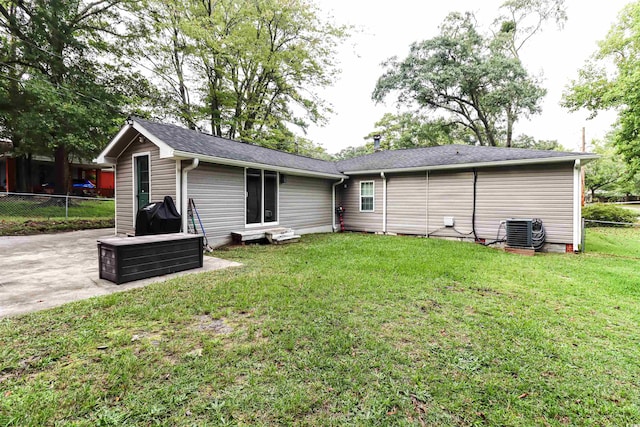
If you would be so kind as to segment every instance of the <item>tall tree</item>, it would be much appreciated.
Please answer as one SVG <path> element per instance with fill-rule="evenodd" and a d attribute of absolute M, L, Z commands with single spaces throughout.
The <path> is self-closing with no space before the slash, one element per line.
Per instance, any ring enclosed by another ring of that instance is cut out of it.
<path fill-rule="evenodd" d="M 494 22 L 494 34 L 495 42 L 500 44 L 502 48 L 508 51 L 512 57 L 520 59 L 520 53 L 524 47 L 534 36 L 542 31 L 547 22 L 552 21 L 561 29 L 567 19 L 565 0 L 507 0 L 500 6 L 500 13 Z"/>
<path fill-rule="evenodd" d="M 599 43 L 599 48 L 578 73 L 577 79 L 572 81 L 563 98 L 563 105 L 573 111 L 584 108 L 592 112 L 592 118 L 601 110 L 614 109 L 619 113 L 613 137 L 614 144 L 633 171 L 640 171 L 640 5 L 640 1 L 628 5 L 620 12 L 617 23 L 613 26 L 604 40 Z"/>
<path fill-rule="evenodd" d="M 309 123 L 322 123 L 329 108 L 315 93 L 316 89 L 330 84 L 338 71 L 334 61 L 335 46 L 346 36 L 346 29 L 321 20 L 316 7 L 308 0 L 173 0 L 169 2 L 150 0 L 151 6 L 160 11 L 171 7 L 171 13 L 157 13 L 156 26 L 163 29 L 152 43 L 163 40 L 168 48 L 155 52 L 156 70 L 166 76 L 170 74 L 170 83 L 176 104 L 181 105 L 188 114 L 181 114 L 182 121 L 189 126 L 205 118 L 213 134 L 273 146 L 290 151 L 296 151 L 296 137 L 289 129 L 295 125 L 304 131 Z M 183 93 L 190 93 L 188 103 Z"/>
<path fill-rule="evenodd" d="M 128 0 L 98 0 L 94 1 L 70 0 L 5 0 L 0 3 L 0 31 L 10 47 L 4 50 L 1 62 L 3 73 L 0 77 L 4 91 L 0 92 L 3 133 L 10 134 L 18 154 L 53 153 L 56 161 L 56 193 L 65 193 L 68 189 L 69 156 L 90 157 L 103 145 L 122 119 L 122 107 L 131 103 L 133 96 L 144 89 L 144 80 L 135 75 L 128 75 L 107 62 L 117 51 L 115 41 L 123 37 L 114 28 L 124 19 L 120 8 L 130 4 Z M 23 103 L 13 101 L 17 93 L 24 99 Z M 6 74 L 13 69 L 15 74 Z"/>
<path fill-rule="evenodd" d="M 440 34 L 435 38 L 412 44 L 407 58 L 402 61 L 392 58 L 386 62 L 386 71 L 378 81 L 372 98 L 379 103 L 393 92 L 398 92 L 398 103 L 415 104 L 427 113 L 444 113 L 447 120 L 465 127 L 474 134 L 478 144 L 494 146 L 500 145 L 503 138 L 511 142 L 513 128 L 505 125 L 515 121 L 520 115 L 539 113 L 539 102 L 546 92 L 528 74 L 518 59 L 506 55 L 502 49 L 495 49 L 490 39 L 483 36 L 477 28 L 475 17 L 470 13 L 463 14 L 451 13 L 440 26 Z"/>
<path fill-rule="evenodd" d="M 603 143 L 598 141 L 592 141 L 593 151 L 601 156 L 597 161 L 588 163 L 585 167 L 585 187 L 591 194 L 591 199 L 595 201 L 596 191 L 603 190 L 613 189 L 617 186 L 628 187 L 627 183 L 629 179 L 624 162 L 616 153 L 610 138 Z"/>
<path fill-rule="evenodd" d="M 190 14 L 189 10 L 193 2 L 189 0 L 167 0 L 163 1 L 143 0 L 143 13 L 138 15 L 138 20 L 144 36 L 137 40 L 133 40 L 127 53 L 133 58 L 140 58 L 151 66 L 145 68 L 153 73 L 154 82 L 161 92 L 161 102 L 157 103 L 154 110 L 175 118 L 191 129 L 199 128 L 197 124 L 202 115 L 196 102 L 192 88 L 196 81 L 192 57 L 195 51 L 194 41 L 184 33 L 190 24 Z"/>
<path fill-rule="evenodd" d="M 562 27 L 567 18 L 564 0 L 508 0 L 501 5 L 499 17 L 494 21 L 492 48 L 500 51 L 507 56 L 516 60 L 522 64 L 522 60 L 520 54 L 527 42 L 543 29 L 545 24 L 549 21 L 554 21 L 558 27 Z M 530 96 L 527 91 L 522 92 L 514 89 L 511 94 L 511 99 L 505 109 L 506 140 L 505 145 L 511 148 L 512 142 L 513 128 L 521 112 L 519 106 L 524 100 L 522 96 Z M 532 79 L 538 86 L 539 83 Z"/>

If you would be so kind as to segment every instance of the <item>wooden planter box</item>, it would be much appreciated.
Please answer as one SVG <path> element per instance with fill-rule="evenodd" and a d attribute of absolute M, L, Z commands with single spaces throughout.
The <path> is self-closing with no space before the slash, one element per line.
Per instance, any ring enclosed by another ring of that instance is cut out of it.
<path fill-rule="evenodd" d="M 98 242 L 99 264 L 99 277 L 113 282 L 117 284 L 203 267 L 203 235 L 179 233 L 172 234 L 152 235 L 129 237 L 116 237 L 103 239 Z"/>

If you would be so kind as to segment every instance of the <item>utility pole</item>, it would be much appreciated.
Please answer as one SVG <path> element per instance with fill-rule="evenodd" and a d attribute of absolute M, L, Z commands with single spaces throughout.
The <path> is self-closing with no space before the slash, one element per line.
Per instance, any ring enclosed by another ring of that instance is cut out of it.
<path fill-rule="evenodd" d="M 583 166 L 581 168 L 581 203 L 583 207 L 585 204 L 585 170 Z M 582 130 L 582 140 L 581 151 L 584 153 L 586 150 L 586 146 L 585 127 L 583 127 Z"/>

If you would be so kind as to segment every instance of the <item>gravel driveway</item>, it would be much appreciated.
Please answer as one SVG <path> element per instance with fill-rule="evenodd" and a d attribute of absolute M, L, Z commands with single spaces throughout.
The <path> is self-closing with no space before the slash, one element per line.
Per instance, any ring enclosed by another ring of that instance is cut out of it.
<path fill-rule="evenodd" d="M 0 237 L 0 317 L 21 314 L 61 305 L 68 302 L 140 287 L 181 275 L 213 270 L 241 265 L 234 262 L 205 256 L 203 268 L 118 285 L 98 278 L 98 262 L 97 239 L 115 235 L 113 229 L 101 229 L 30 236 Z"/>

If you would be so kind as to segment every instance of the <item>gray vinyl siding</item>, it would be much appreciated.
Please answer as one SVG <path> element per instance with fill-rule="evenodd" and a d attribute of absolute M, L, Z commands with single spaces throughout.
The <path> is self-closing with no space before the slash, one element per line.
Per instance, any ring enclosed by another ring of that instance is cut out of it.
<path fill-rule="evenodd" d="M 478 216 L 476 223 L 477 228 L 483 232 L 483 237 L 494 239 L 499 221 L 508 218 L 542 218 L 546 233 L 546 242 L 572 244 L 573 228 L 573 163 L 567 164 L 523 167 L 517 169 L 495 168 L 479 171 L 477 184 L 478 192 L 477 206 Z"/>
<path fill-rule="evenodd" d="M 341 192 L 341 201 L 345 211 L 344 215 L 345 229 L 351 231 L 379 232 L 383 231 L 382 225 L 383 215 L 383 189 L 382 180 L 379 175 L 356 175 L 345 181 L 347 188 L 343 188 Z M 360 181 L 374 181 L 374 212 L 360 212 Z"/>
<path fill-rule="evenodd" d="M 542 218 L 546 233 L 546 241 L 550 243 L 572 243 L 573 225 L 573 164 L 567 164 L 478 169 L 476 212 L 476 230 L 479 238 L 490 240 L 495 239 L 501 221 L 510 218 Z M 472 231 L 473 195 L 473 174 L 470 170 L 462 172 L 430 172 L 428 180 L 429 232 L 435 236 L 459 237 Z M 455 230 L 450 228 L 443 229 L 443 216 L 453 216 L 455 220 Z"/>
<path fill-rule="evenodd" d="M 459 237 L 470 236 L 472 231 L 473 175 L 471 171 L 460 171 L 456 172 L 428 172 L 428 232 L 430 236 L 441 237 Z M 455 228 L 444 228 L 444 216 L 453 216 L 455 221 Z"/>
<path fill-rule="evenodd" d="M 332 225 L 332 181 L 298 176 L 286 175 L 286 183 L 280 184 L 280 212 L 279 221 L 281 226 L 298 229 L 321 227 L 327 227 Z"/>
<path fill-rule="evenodd" d="M 245 224 L 245 180 L 243 168 L 204 163 L 201 163 L 199 167 L 188 173 L 188 196 L 194 199 L 199 214 L 205 228 L 210 245 L 215 246 L 229 243 L 231 231 L 255 230 L 279 227 L 288 227 L 297 232 L 301 230 L 319 227 L 330 227 L 332 223 L 331 184 L 330 180 L 287 175 L 286 182 L 279 184 L 279 211 L 277 224 L 271 224 L 248 228 Z"/>
<path fill-rule="evenodd" d="M 401 234 L 411 234 L 422 235 L 426 234 L 426 172 L 419 172 L 419 173 L 387 175 L 387 232 Z"/>
<path fill-rule="evenodd" d="M 176 161 L 171 159 L 160 159 L 158 146 L 148 142 L 142 143 L 134 142 L 119 156 L 116 167 L 116 232 L 120 234 L 134 233 L 134 201 L 132 156 L 139 153 L 150 152 L 150 201 L 155 202 L 163 200 L 165 196 L 171 196 L 178 205 L 176 198 Z"/>
<path fill-rule="evenodd" d="M 229 243 L 231 231 L 244 230 L 245 226 L 245 189 L 244 172 L 243 168 L 201 163 L 198 167 L 188 173 L 188 197 L 193 198 L 199 214 L 205 228 L 209 243 L 212 246 Z"/>

